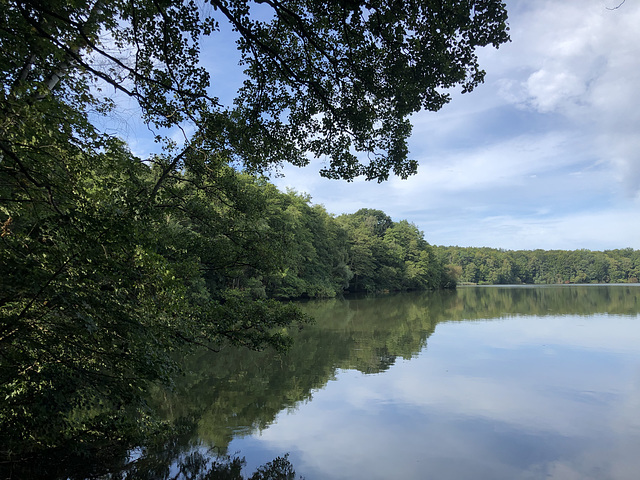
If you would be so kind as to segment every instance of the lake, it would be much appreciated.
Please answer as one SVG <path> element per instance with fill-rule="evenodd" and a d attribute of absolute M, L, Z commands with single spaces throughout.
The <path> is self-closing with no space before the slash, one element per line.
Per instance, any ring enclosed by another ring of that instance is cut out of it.
<path fill-rule="evenodd" d="M 149 404 L 180 427 L 180 435 L 160 445 L 106 450 L 100 458 L 76 459 L 67 464 L 55 458 L 35 460 L 27 465 L 0 465 L 0 478 L 18 478 L 224 480 L 415 479 L 477 479 L 638 480 L 640 472 L 640 285 L 461 287 L 454 291 L 414 292 L 299 303 L 316 323 L 290 332 L 296 341 L 288 352 L 253 352 L 229 348 L 218 353 L 200 351 L 184 359 L 185 375 L 178 377 L 172 394 L 157 386 L 149 391 Z"/>
<path fill-rule="evenodd" d="M 165 458 L 171 478 L 188 459 L 199 458 L 202 465 L 210 465 L 214 454 L 244 457 L 246 477 L 262 464 L 286 455 L 297 476 L 312 479 L 597 479 L 638 479 L 640 464 L 640 285 L 593 286 L 460 287 L 457 291 L 407 293 L 349 299 L 305 302 L 302 307 L 317 319 L 315 324 L 295 333 L 296 342 L 287 354 L 228 351 L 217 354 L 202 353 L 187 360 L 192 373 L 179 380 L 179 393 L 160 402 L 167 418 L 189 415 L 197 419 L 197 430 Z"/>

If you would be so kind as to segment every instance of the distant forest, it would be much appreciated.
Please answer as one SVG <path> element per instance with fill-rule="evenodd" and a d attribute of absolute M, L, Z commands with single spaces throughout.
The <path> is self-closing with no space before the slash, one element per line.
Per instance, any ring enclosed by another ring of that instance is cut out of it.
<path fill-rule="evenodd" d="M 457 279 L 459 283 L 482 284 L 554 284 L 577 283 L 637 283 L 640 276 L 640 251 L 629 248 L 603 251 L 579 250 L 572 251 L 554 250 L 513 251 L 489 248 L 449 247 L 440 246 L 435 248 L 440 259 Z"/>

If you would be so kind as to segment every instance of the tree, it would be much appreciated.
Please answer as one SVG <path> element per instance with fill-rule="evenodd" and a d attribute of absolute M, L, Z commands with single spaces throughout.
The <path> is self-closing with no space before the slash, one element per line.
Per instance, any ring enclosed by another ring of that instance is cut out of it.
<path fill-rule="evenodd" d="M 3 87 L 0 93 L 0 201 L 1 247 L 0 412 L 3 454 L 125 438 L 125 432 L 142 428 L 145 408 L 140 393 L 149 381 L 167 380 L 174 367 L 170 352 L 184 344 L 265 346 L 286 344 L 279 328 L 302 317 L 296 309 L 248 296 L 235 279 L 265 276 L 277 269 L 277 258 L 259 240 L 273 231 L 260 215 L 265 202 L 237 171 L 258 173 L 286 161 L 303 166 L 311 155 L 329 159 L 322 173 L 332 178 L 385 180 L 391 172 L 404 178 L 416 171 L 416 163 L 408 158 L 409 115 L 423 108 L 436 111 L 450 99 L 446 89 L 458 85 L 468 92 L 484 79 L 474 50 L 481 45 L 499 45 L 508 39 L 503 1 L 398 2 L 243 1 L 105 0 L 52 0 L 45 2 L 9 0 L 0 3 Z M 233 105 L 222 105 L 211 91 L 210 75 L 200 64 L 201 39 L 215 36 L 220 21 L 228 21 L 236 31 L 247 78 Z M 143 159 L 133 156 L 114 131 L 100 131 L 101 117 L 117 112 L 116 102 L 103 93 L 109 91 L 132 98 L 163 149 L 162 154 Z M 177 127 L 184 135 L 178 143 L 170 135 Z"/>
<path fill-rule="evenodd" d="M 361 209 L 353 214 L 343 215 L 337 219 L 348 234 L 349 242 L 349 267 L 353 275 L 349 285 L 350 291 L 368 291 L 372 292 L 389 290 L 393 291 L 417 289 L 455 288 L 455 281 L 441 258 L 425 240 L 422 232 L 414 225 L 405 220 L 395 223 L 381 210 Z"/>

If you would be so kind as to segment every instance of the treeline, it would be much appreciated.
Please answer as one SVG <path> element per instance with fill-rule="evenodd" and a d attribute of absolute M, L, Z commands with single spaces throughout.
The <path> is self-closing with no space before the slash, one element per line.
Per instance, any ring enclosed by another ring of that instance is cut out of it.
<path fill-rule="evenodd" d="M 554 284 L 577 283 L 637 283 L 640 276 L 640 251 L 631 249 L 621 249 L 600 251 L 582 250 L 569 251 L 563 250 L 520 250 L 516 251 L 487 248 L 457 247 L 447 247 L 437 246 L 436 250 L 441 262 L 448 264 L 460 283 L 483 284 Z"/>
<path fill-rule="evenodd" d="M 312 205 L 310 196 L 291 191 L 284 193 L 268 182 L 241 175 L 246 188 L 251 186 L 260 199 L 258 208 L 250 214 L 251 222 L 246 222 L 243 238 L 244 254 L 250 253 L 246 261 L 235 261 L 235 268 L 214 270 L 207 276 L 210 288 L 216 290 L 235 288 L 250 292 L 252 296 L 282 299 L 305 298 L 329 298 L 347 292 L 370 292 L 452 288 L 456 283 L 452 274 L 437 256 L 418 228 L 405 220 L 395 222 L 381 210 L 361 209 L 355 213 L 332 216 L 320 205 Z"/>

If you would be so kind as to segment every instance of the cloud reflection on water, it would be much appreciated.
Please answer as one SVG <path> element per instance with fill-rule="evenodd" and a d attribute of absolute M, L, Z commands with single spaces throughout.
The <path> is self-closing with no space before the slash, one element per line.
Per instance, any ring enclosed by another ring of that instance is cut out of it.
<path fill-rule="evenodd" d="M 309 402 L 290 414 L 281 413 L 274 424 L 258 436 L 233 442 L 232 449 L 272 452 L 290 451 L 292 461 L 305 478 L 356 478 L 521 479 L 538 478 L 575 479 L 636 478 L 640 467 L 640 422 L 636 416 L 640 405 L 640 318 L 602 315 L 597 316 L 513 317 L 501 321 L 439 324 L 427 347 L 416 359 L 400 361 L 379 376 L 344 370 Z"/>

